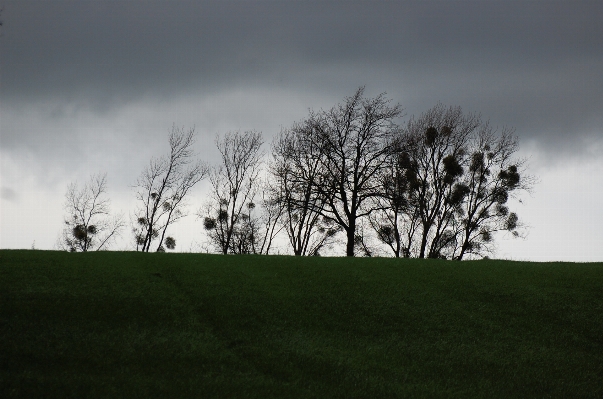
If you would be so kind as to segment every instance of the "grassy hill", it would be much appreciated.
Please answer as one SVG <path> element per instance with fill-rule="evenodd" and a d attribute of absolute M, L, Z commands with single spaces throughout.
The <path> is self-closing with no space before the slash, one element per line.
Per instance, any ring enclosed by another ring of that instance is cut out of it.
<path fill-rule="evenodd" d="M 392 398 L 603 398 L 603 264 L 535 263 L 487 260 L 466 262 L 424 260 L 313 258 L 112 252 L 78 254 L 44 251 L 4 251 L 0 252 L 0 397 L 39 398 L 136 398 Z"/>

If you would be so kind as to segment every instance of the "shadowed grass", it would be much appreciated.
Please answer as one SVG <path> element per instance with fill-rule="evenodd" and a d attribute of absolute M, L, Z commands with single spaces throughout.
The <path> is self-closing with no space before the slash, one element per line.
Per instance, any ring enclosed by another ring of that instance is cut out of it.
<path fill-rule="evenodd" d="M 123 397 L 321 398 L 408 397 L 449 398 L 504 398 L 508 397 L 603 398 L 603 264 L 539 263 L 498 261 L 457 262 L 424 260 L 271 257 L 188 254 L 152 254 L 107 252 L 82 254 L 40 251 L 4 251 L 0 251 L 0 397 Z"/>

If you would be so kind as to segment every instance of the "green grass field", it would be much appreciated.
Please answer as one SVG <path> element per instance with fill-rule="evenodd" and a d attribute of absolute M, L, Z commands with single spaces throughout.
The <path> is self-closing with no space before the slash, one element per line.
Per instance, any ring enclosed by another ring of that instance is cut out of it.
<path fill-rule="evenodd" d="M 46 251 L 1 251 L 0 259 L 0 397 L 5 398 L 487 398 L 603 398 L 603 263 L 591 264 L 513 262 L 492 260 L 463 262 L 424 260 L 313 258 L 112 252 L 77 254 Z"/>

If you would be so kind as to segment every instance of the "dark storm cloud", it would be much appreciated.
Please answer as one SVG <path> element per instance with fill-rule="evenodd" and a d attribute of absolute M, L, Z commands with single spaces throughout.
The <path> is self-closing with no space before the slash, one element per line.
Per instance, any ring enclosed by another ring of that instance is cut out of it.
<path fill-rule="evenodd" d="M 341 1 L 324 2 L 262 1 L 18 1 L 8 1 L 4 13 L 4 36 L 1 40 L 3 106 L 8 108 L 45 99 L 60 102 L 77 102 L 102 113 L 145 96 L 165 98 L 192 91 L 208 94 L 235 87 L 285 87 L 292 89 L 334 90 L 348 95 L 359 85 L 367 83 L 372 91 L 386 91 L 413 113 L 420 112 L 440 101 L 478 111 L 502 124 L 514 125 L 523 137 L 547 138 L 546 144 L 565 143 L 574 135 L 595 137 L 601 133 L 603 101 L 603 23 L 603 3 L 599 1 L 431 1 L 409 2 Z"/>

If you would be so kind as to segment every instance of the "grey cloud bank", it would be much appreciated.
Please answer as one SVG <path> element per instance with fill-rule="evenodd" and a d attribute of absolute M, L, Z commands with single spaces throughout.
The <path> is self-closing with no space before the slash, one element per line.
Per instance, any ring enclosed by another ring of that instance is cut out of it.
<path fill-rule="evenodd" d="M 87 106 L 100 113 L 149 97 L 167 98 L 193 92 L 208 95 L 237 87 L 247 88 L 262 87 L 344 94 L 365 83 L 373 90 L 385 91 L 413 112 L 419 112 L 439 101 L 464 105 L 519 128 L 520 135 L 564 141 L 568 135 L 592 135 L 603 123 L 603 79 L 599 78 L 603 65 L 603 6 L 601 2 L 511 1 L 331 2 L 177 1 L 32 1 L 7 2 L 4 13 L 5 26 L 2 41 L 2 87 L 3 107 L 19 106 L 43 99 Z"/>

